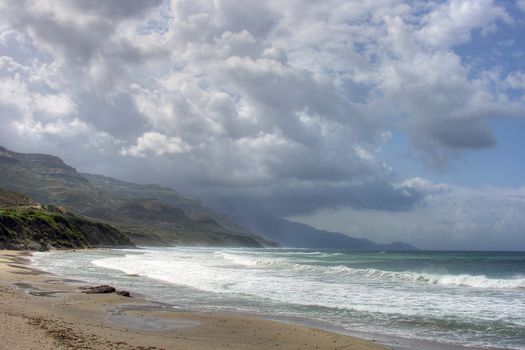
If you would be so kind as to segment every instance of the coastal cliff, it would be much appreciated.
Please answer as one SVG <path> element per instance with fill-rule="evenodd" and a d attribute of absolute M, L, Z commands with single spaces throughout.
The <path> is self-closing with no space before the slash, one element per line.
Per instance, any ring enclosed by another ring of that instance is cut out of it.
<path fill-rule="evenodd" d="M 53 248 L 83 248 L 107 246 L 121 246 L 130 247 L 134 246 L 127 236 L 111 225 L 91 220 L 72 213 L 63 208 L 51 205 L 41 205 L 21 194 L 0 188 L 0 249 L 13 249 L 46 250 Z"/>

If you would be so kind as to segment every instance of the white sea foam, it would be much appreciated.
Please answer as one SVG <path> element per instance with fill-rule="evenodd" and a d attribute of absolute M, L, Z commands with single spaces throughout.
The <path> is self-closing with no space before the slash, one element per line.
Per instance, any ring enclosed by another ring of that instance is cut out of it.
<path fill-rule="evenodd" d="M 501 279 L 489 278 L 483 275 L 467 275 L 463 274 L 461 275 L 421 275 L 421 278 L 430 282 L 431 283 L 446 285 L 453 285 L 466 286 L 478 288 L 491 288 L 514 289 L 525 289 L 525 278 Z"/>
<path fill-rule="evenodd" d="M 514 278 L 505 279 L 489 278 L 484 275 L 475 275 L 461 274 L 457 275 L 445 274 L 422 273 L 409 271 L 390 271 L 375 269 L 359 269 L 341 265 L 331 266 L 324 266 L 293 263 L 284 259 L 272 258 L 265 258 L 221 252 L 217 252 L 214 256 L 223 258 L 237 264 L 248 267 L 265 268 L 272 268 L 280 270 L 286 270 L 298 272 L 308 272 L 327 275 L 350 276 L 356 276 L 366 278 L 373 278 L 406 281 L 419 282 L 433 284 L 456 286 L 462 286 L 478 288 L 525 289 L 525 278 L 518 276 Z"/>

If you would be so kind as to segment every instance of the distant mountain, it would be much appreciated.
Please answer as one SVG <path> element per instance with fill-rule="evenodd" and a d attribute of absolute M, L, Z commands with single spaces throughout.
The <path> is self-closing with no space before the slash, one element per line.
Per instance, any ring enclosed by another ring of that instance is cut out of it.
<path fill-rule="evenodd" d="M 41 205 L 21 194 L 0 188 L 0 249 L 31 249 L 46 250 L 50 248 L 81 248 L 107 246 L 134 247 L 129 238 L 110 225 L 94 221 L 69 212 L 63 208 L 47 205 Z"/>
<path fill-rule="evenodd" d="M 307 225 L 272 216 L 258 216 L 234 216 L 237 221 L 254 232 L 268 239 L 277 241 L 286 247 L 328 249 L 372 250 L 387 250 L 391 251 L 412 250 L 417 250 L 417 248 L 407 243 L 400 241 L 388 244 L 383 244 L 375 243 L 367 239 L 359 238 L 354 238 L 343 234 L 316 229 Z"/>
<path fill-rule="evenodd" d="M 137 244 L 162 245 L 172 245 L 176 244 L 195 245 L 244 246 L 258 247 L 271 243 L 267 240 L 253 235 L 231 222 L 224 216 L 202 206 L 198 201 L 181 196 L 172 190 L 153 185 L 141 185 L 128 183 L 102 176 L 80 174 L 72 167 L 64 163 L 60 158 L 49 155 L 16 153 L 0 146 L 0 187 L 21 193 L 41 203 L 46 203 L 67 208 L 69 211 L 113 225 L 126 234 Z"/>

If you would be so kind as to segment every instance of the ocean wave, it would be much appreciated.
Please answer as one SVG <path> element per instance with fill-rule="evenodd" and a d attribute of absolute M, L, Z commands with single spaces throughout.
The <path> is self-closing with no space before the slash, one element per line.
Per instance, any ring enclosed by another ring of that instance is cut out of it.
<path fill-rule="evenodd" d="M 230 262 L 247 267 L 256 268 L 270 268 L 280 270 L 286 270 L 292 272 L 344 276 L 349 276 L 360 277 L 370 279 L 377 279 L 403 282 L 404 281 L 441 285 L 458 286 L 477 288 L 498 289 L 525 289 L 525 278 L 510 278 L 506 279 L 490 278 L 484 275 L 478 275 L 460 274 L 456 275 L 448 274 L 437 274 L 421 272 L 405 271 L 390 271 L 370 268 L 364 269 L 352 268 L 344 265 L 326 266 L 306 264 L 301 264 L 287 261 L 283 259 L 254 257 L 221 252 L 217 252 L 216 256 L 221 257 Z"/>
<path fill-rule="evenodd" d="M 466 286 L 478 288 L 516 289 L 525 289 L 525 278 L 501 279 L 489 278 L 483 275 L 471 275 L 463 274 L 461 275 L 420 275 L 422 279 L 431 283 L 445 285 L 451 285 Z"/>

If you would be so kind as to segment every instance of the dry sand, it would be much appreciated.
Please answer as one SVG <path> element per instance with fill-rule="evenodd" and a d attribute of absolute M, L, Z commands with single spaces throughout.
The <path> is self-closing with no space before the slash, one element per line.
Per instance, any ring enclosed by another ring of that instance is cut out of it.
<path fill-rule="evenodd" d="M 138 298 L 128 298 L 114 294 L 83 294 L 76 286 L 57 276 L 41 272 L 32 268 L 22 252 L 0 251 L 0 349 L 33 349 L 37 350 L 58 349 L 255 349 L 323 349 L 378 350 L 385 348 L 366 340 L 296 325 L 241 315 L 180 311 Z"/>

